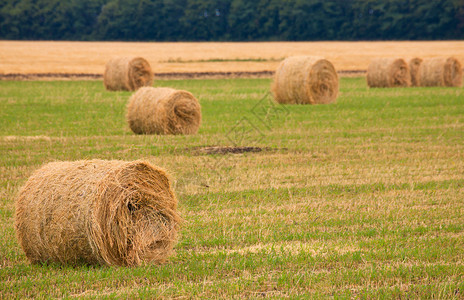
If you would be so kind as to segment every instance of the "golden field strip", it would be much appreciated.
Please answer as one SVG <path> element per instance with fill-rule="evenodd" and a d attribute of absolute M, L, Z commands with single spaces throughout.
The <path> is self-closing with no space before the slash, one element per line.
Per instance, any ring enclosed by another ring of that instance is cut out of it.
<path fill-rule="evenodd" d="M 376 42 L 161 42 L 68 42 L 46 41 L 0 41 L 0 75 L 15 74 L 102 74 L 107 61 L 113 57 L 122 56 L 142 56 L 150 62 L 155 73 L 230 72 L 251 72 L 274 71 L 281 60 L 286 57 L 294 55 L 306 55 L 321 56 L 331 61 L 338 71 L 366 70 L 370 60 L 376 57 L 399 57 L 407 59 L 415 57 L 427 58 L 440 56 L 444 57 L 453 56 L 464 63 L 464 41 L 398 41 Z"/>

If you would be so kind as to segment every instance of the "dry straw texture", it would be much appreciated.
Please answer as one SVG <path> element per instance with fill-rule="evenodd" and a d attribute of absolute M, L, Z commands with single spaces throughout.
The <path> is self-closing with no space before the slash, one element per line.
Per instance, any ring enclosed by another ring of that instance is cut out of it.
<path fill-rule="evenodd" d="M 339 80 L 335 69 L 331 62 L 325 59 L 319 57 L 301 56 L 294 56 L 286 59 L 281 62 L 276 71 L 271 89 L 274 95 L 275 100 L 280 103 L 297 104 L 324 104 L 334 102 L 337 98 L 339 87 Z"/>
<path fill-rule="evenodd" d="M 408 65 L 403 59 L 387 58 L 379 58 L 371 61 L 368 67 L 367 74 L 367 82 L 369 87 L 406 87 L 411 85 L 411 79 Z"/>
<path fill-rule="evenodd" d="M 462 67 L 459 61 L 453 57 L 447 58 L 433 58 L 424 60 L 421 65 L 420 70 L 421 82 L 421 86 L 441 86 L 458 87 L 462 85 Z"/>
<path fill-rule="evenodd" d="M 132 162 L 116 161 L 91 160 L 89 161 L 61 162 L 49 163 L 38 170 L 32 175 L 20 191 L 16 204 L 16 232 L 21 246 L 29 260 L 34 263 L 51 262 L 74 265 L 79 264 L 93 264 L 127 266 L 135 266 L 148 262 L 163 263 L 171 253 L 176 240 L 180 219 L 177 210 L 177 201 L 165 172 L 147 162 L 139 161 Z"/>
<path fill-rule="evenodd" d="M 123 57 L 119 58 L 112 58 L 106 65 L 104 76 L 104 84 L 107 90 L 123 90 L 134 91 L 143 86 L 151 86 L 154 78 L 154 74 L 148 62 L 142 57 Z"/>
<path fill-rule="evenodd" d="M 409 66 L 410 73 L 411 79 L 411 86 L 420 86 L 420 74 L 419 69 L 420 71 L 420 66 L 423 60 L 420 58 L 412 58 L 414 59 L 410 59 L 408 64 Z"/>
<path fill-rule="evenodd" d="M 164 88 L 142 87 L 130 97 L 127 109 L 127 121 L 132 131 L 137 134 L 193 134 L 197 133 L 201 122 L 201 108 L 199 102 L 190 92 L 168 88 Z"/>

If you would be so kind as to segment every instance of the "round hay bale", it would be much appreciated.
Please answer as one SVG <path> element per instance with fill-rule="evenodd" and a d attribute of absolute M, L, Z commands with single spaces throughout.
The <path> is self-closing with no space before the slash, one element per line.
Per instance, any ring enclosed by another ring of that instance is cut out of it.
<path fill-rule="evenodd" d="M 406 87 L 411 85 L 410 79 L 411 80 L 408 64 L 402 59 L 392 58 L 379 58 L 371 61 L 368 67 L 367 74 L 367 83 L 369 87 Z"/>
<path fill-rule="evenodd" d="M 189 91 L 177 90 L 170 88 L 142 87 L 130 97 L 127 109 L 127 119 L 129 126 L 134 133 L 139 134 L 193 134 L 197 133 L 201 122 L 201 107 L 198 101 Z"/>
<path fill-rule="evenodd" d="M 337 97 L 339 88 L 339 79 L 336 71 L 331 62 L 323 58 L 306 56 L 294 56 L 285 59 L 281 62 L 276 71 L 271 89 L 275 99 L 278 103 L 295 104 L 327 104 L 335 101 Z"/>
<path fill-rule="evenodd" d="M 421 82 L 421 86 L 427 87 L 428 86 L 439 86 L 458 87 L 462 85 L 462 68 L 461 64 L 457 59 L 453 57 L 447 58 L 437 58 L 425 59 L 422 63 L 420 69 Z"/>
<path fill-rule="evenodd" d="M 147 162 L 141 161 L 128 162 L 120 161 L 88 160 L 90 161 L 60 162 L 50 163 L 35 171 L 20 191 L 16 203 L 16 219 L 15 226 L 19 242 L 27 257 L 32 263 L 46 263 L 51 262 L 74 265 L 81 264 L 93 264 L 127 266 L 135 266 L 148 262 L 163 263 L 171 253 L 176 240 L 180 219 L 177 210 L 177 200 L 165 172 Z"/>
<path fill-rule="evenodd" d="M 119 58 L 113 58 L 107 62 L 103 78 L 104 84 L 107 90 L 116 91 L 121 90 L 134 91 L 143 86 L 151 86 L 154 78 L 154 74 L 148 62 L 142 57 L 123 57 Z"/>
<path fill-rule="evenodd" d="M 420 86 L 420 74 L 419 69 L 420 71 L 420 66 L 423 60 L 420 58 L 414 58 L 409 60 L 408 64 L 410 72 L 411 80 L 411 86 Z"/>

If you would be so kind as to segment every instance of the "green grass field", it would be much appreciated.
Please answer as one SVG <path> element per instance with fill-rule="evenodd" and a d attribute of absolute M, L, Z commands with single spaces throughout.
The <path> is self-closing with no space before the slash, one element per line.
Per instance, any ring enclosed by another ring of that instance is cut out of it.
<path fill-rule="evenodd" d="M 125 106 L 131 92 L 107 92 L 100 81 L 22 82 L 0 80 L 0 298 L 50 297 L 121 298 L 183 297 L 216 298 L 306 297 L 325 298 L 464 298 L 464 88 L 444 88 L 368 89 L 364 78 L 341 78 L 338 103 L 318 106 L 281 106 L 273 103 L 269 94 L 270 79 L 254 79 L 157 81 L 155 85 L 190 90 L 201 102 L 203 119 L 199 134 L 192 136 L 136 136 L 129 129 L 125 119 Z M 14 202 L 16 193 L 33 171 L 48 162 L 59 160 L 77 160 L 94 158 L 130 160 L 145 159 L 169 171 L 179 200 L 179 209 L 184 220 L 175 253 L 167 264 L 134 268 L 85 266 L 31 265 L 18 245 L 14 230 Z M 202 148 L 211 146 L 260 147 L 263 151 L 237 154 L 207 154 Z"/>

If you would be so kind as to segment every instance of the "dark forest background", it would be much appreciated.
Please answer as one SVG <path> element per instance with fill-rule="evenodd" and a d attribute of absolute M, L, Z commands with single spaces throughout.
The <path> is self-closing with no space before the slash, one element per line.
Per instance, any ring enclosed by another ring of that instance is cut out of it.
<path fill-rule="evenodd" d="M 245 0 L 0 0 L 0 39 L 27 40 L 109 40 L 132 41 L 265 41 L 281 40 L 286 41 L 311 40 L 443 40 L 464 38 L 464 0 L 257 0 L 253 1 Z"/>

